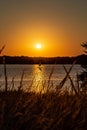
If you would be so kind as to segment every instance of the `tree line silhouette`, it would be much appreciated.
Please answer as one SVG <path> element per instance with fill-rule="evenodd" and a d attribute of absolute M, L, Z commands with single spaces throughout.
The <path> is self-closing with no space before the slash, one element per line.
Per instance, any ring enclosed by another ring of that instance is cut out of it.
<path fill-rule="evenodd" d="M 0 56 L 0 64 L 3 64 L 3 57 L 5 57 L 6 64 L 72 64 L 76 59 L 76 64 L 87 64 L 87 60 L 85 59 L 87 59 L 87 55 L 83 54 L 78 56 L 72 57 L 35 57 L 21 56 Z"/>

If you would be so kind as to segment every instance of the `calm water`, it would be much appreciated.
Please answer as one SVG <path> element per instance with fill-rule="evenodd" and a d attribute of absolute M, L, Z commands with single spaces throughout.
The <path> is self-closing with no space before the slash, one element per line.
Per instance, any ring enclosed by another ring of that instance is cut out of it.
<path fill-rule="evenodd" d="M 23 87 L 28 89 L 29 88 L 31 87 L 29 86 L 33 86 L 35 90 L 36 88 L 40 89 L 41 85 L 47 84 L 49 79 L 49 77 L 53 69 L 53 73 L 51 77 L 51 82 L 49 83 L 53 86 L 55 86 L 59 84 L 62 79 L 63 79 L 66 74 L 66 73 L 62 65 L 40 65 L 42 66 L 36 65 L 7 65 L 7 69 L 8 85 L 9 89 L 11 89 L 13 87 L 17 88 L 20 84 L 21 77 L 23 72 L 24 72 L 23 83 Z M 82 72 L 82 67 L 81 69 L 80 65 L 74 65 L 74 67 L 73 67 L 71 72 L 70 75 L 74 81 L 75 84 L 76 74 Z M 0 65 L 0 86 L 2 90 L 4 87 L 4 74 L 3 65 Z M 68 69 L 69 69 L 71 65 L 65 65 L 68 71 Z M 68 86 L 70 85 L 69 81 L 67 81 L 65 85 Z"/>

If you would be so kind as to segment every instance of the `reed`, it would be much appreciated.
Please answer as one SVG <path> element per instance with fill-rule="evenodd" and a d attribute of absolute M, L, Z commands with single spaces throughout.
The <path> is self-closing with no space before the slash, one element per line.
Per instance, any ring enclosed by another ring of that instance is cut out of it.
<path fill-rule="evenodd" d="M 67 71 L 66 67 L 64 66 L 63 66 L 66 73 L 67 75 L 68 73 L 68 77 L 71 83 L 72 88 L 77 96 L 79 96 L 74 84 L 73 81 Z"/>
<path fill-rule="evenodd" d="M 7 71 L 6 66 L 5 55 L 3 58 L 4 71 L 5 83 L 5 92 L 7 92 L 8 81 L 7 80 Z"/>
<path fill-rule="evenodd" d="M 8 84 L 7 79 L 7 73 L 6 64 L 6 60 L 4 55 L 3 57 L 3 61 L 4 71 L 5 83 L 5 92 L 7 92 L 7 88 Z M 1 55 L 5 47 L 5 45 L 3 45 L 0 50 L 0 55 Z"/>
<path fill-rule="evenodd" d="M 23 83 L 24 71 L 23 71 L 21 76 L 20 85 L 18 88 L 18 91 L 22 90 L 23 86 Z"/>
<path fill-rule="evenodd" d="M 86 126 L 87 120 L 87 94 L 83 95 L 81 95 L 81 98 L 77 98 L 77 94 L 73 95 L 69 94 L 69 92 L 65 91 L 61 94 L 56 92 L 42 93 L 27 92 L 21 91 L 20 95 L 18 91 L 7 91 L 7 95 L 4 91 L 2 92 L 0 92 L 0 105 L 1 103 L 0 112 L 0 120 L 1 118 L 0 129 L 3 130 L 26 130 L 36 130 L 34 129 L 40 130 L 38 129 L 45 130 L 49 129 L 52 130 L 57 130 L 55 129 L 63 130 L 67 129 L 78 130 L 86 130 L 87 128 L 87 124 Z M 3 102 L 6 101 L 5 103 Z"/>
<path fill-rule="evenodd" d="M 59 84 L 58 86 L 57 84 L 57 89 L 61 89 L 64 85 L 67 79 L 69 74 L 71 71 L 73 67 L 76 62 L 77 61 L 74 61 L 69 70 L 64 78 Z"/>
<path fill-rule="evenodd" d="M 1 56 L 3 49 L 4 51 L 5 46 L 4 44 L 0 49 L 0 54 Z"/>

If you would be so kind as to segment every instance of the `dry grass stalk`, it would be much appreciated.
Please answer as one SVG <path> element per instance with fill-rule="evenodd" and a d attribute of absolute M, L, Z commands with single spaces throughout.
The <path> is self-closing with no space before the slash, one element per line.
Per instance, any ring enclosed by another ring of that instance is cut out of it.
<path fill-rule="evenodd" d="M 53 66 L 51 70 L 50 74 L 48 78 L 48 82 L 47 91 L 51 88 L 49 88 L 50 86 L 51 78 L 53 74 L 55 66 Z"/>
<path fill-rule="evenodd" d="M 35 78 L 34 76 L 33 79 L 32 79 L 30 84 L 27 90 L 29 93 L 32 88 Z"/>
<path fill-rule="evenodd" d="M 1 54 L 5 47 L 5 46 L 4 44 L 0 50 L 0 54 Z"/>
<path fill-rule="evenodd" d="M 77 85 L 78 93 L 80 93 L 80 86 L 78 77 L 78 73 L 77 72 L 76 79 Z"/>
<path fill-rule="evenodd" d="M 71 71 L 73 67 L 76 62 L 75 60 L 72 65 L 64 78 L 59 84 L 59 86 L 58 84 L 56 89 L 61 89 L 65 83 L 67 79 L 69 74 Z"/>
<path fill-rule="evenodd" d="M 14 88 L 14 76 L 12 79 L 12 91 Z"/>
<path fill-rule="evenodd" d="M 4 70 L 5 82 L 5 92 L 7 92 L 7 88 L 8 84 L 7 79 L 7 73 L 6 64 L 6 60 L 4 55 L 3 60 Z"/>
<path fill-rule="evenodd" d="M 74 85 L 73 81 L 70 76 L 69 73 L 68 76 L 68 77 L 71 83 L 71 85 L 76 95 L 78 96 L 78 93 Z M 63 65 L 65 71 L 67 74 L 68 72 L 65 66 Z"/>
<path fill-rule="evenodd" d="M 20 85 L 18 88 L 18 92 L 19 91 L 22 89 L 23 85 L 23 81 L 24 75 L 24 71 L 23 71 L 21 76 Z"/>
<path fill-rule="evenodd" d="M 8 86 L 7 77 L 7 71 L 6 66 L 5 55 L 3 58 L 4 70 L 5 82 L 5 92 L 7 92 L 7 84 Z M 1 54 L 5 47 L 5 46 L 4 44 L 0 50 L 0 54 Z"/>

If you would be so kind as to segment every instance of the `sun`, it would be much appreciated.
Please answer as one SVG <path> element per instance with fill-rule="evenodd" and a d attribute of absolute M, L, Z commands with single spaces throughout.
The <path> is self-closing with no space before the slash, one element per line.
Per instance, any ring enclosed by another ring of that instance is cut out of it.
<path fill-rule="evenodd" d="M 36 43 L 36 48 L 39 49 L 43 48 L 42 47 L 42 46 L 39 42 L 37 45 Z"/>

